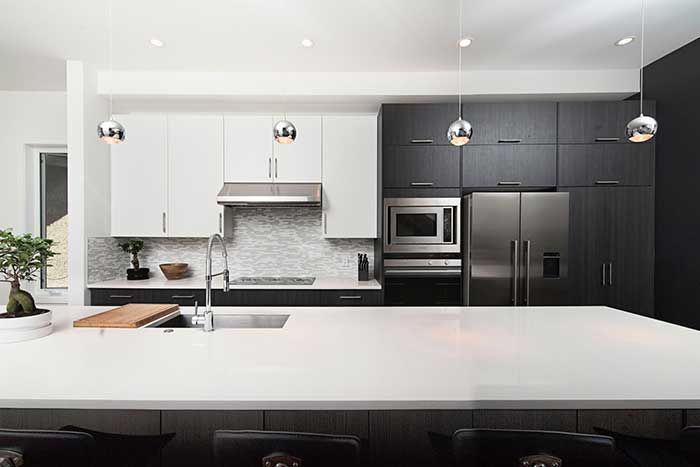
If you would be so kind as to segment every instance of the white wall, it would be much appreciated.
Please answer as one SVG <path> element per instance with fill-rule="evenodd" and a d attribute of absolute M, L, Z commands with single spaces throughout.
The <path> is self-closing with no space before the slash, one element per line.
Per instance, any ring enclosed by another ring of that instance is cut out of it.
<path fill-rule="evenodd" d="M 96 132 L 98 122 L 109 117 L 109 105 L 106 99 L 97 95 L 97 73 L 94 68 L 79 61 L 67 61 L 67 136 L 69 156 L 68 177 L 68 201 L 70 216 L 68 243 L 69 257 L 69 304 L 80 305 L 87 303 L 87 239 L 92 236 L 109 236 L 110 203 L 109 146 L 99 141 Z"/>
<path fill-rule="evenodd" d="M 66 146 L 66 92 L 28 92 L 0 91 L 0 177 L 3 195 L 3 199 L 0 205 L 0 228 L 12 228 L 16 234 L 31 230 L 31 219 L 28 219 L 27 174 L 27 150 L 30 145 L 41 146 Z M 0 282 L 0 304 L 6 303 L 8 288 L 7 284 Z"/>

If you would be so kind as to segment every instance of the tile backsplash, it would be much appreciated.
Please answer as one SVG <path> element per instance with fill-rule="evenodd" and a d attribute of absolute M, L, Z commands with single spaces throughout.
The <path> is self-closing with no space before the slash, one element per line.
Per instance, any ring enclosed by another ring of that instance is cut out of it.
<path fill-rule="evenodd" d="M 322 237 L 322 218 L 320 208 L 261 208 L 227 209 L 226 217 L 232 216 L 224 237 L 229 257 L 229 265 L 232 277 L 247 275 L 303 276 L 357 278 L 357 253 L 366 253 L 372 266 L 374 239 L 326 239 Z M 151 277 L 162 277 L 158 264 L 170 262 L 184 262 L 189 264 L 191 275 L 203 276 L 204 272 L 207 238 L 144 238 L 145 248 L 139 255 L 141 266 L 151 268 Z M 123 239 L 106 237 L 88 239 L 88 283 L 124 277 L 126 268 L 130 266 L 128 254 L 121 251 L 118 245 Z M 217 244 L 213 256 L 213 267 L 216 273 L 223 263 L 220 253 L 220 248 Z"/>

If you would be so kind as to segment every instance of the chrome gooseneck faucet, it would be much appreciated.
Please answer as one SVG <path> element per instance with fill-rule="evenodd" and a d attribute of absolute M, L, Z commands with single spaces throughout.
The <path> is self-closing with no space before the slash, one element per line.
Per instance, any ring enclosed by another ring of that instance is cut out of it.
<path fill-rule="evenodd" d="M 228 293 L 230 284 L 227 252 L 223 238 L 217 232 L 209 237 L 207 249 L 205 266 L 206 298 L 206 307 L 203 316 L 200 316 L 197 309 L 195 307 L 195 314 L 192 319 L 193 325 L 198 325 L 203 324 L 203 331 L 210 332 L 214 330 L 213 313 L 211 306 L 211 294 L 212 278 L 218 276 L 223 275 L 223 291 Z M 218 240 L 221 246 L 225 265 L 223 271 L 216 274 L 212 274 L 212 248 L 215 240 Z"/>

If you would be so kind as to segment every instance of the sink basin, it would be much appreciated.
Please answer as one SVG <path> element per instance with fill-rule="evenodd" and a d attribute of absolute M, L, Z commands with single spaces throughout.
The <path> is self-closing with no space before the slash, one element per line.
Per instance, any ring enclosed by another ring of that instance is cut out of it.
<path fill-rule="evenodd" d="M 251 314 L 219 315 L 214 314 L 214 329 L 231 328 L 247 328 L 280 329 L 284 327 L 290 315 L 284 314 L 269 315 Z M 159 324 L 154 327 L 161 328 L 201 328 L 201 326 L 193 325 L 191 319 L 193 315 L 179 315 Z"/>

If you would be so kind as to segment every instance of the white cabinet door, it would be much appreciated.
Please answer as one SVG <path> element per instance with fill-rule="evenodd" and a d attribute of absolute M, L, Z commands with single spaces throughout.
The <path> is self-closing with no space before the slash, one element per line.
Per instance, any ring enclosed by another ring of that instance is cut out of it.
<path fill-rule="evenodd" d="M 168 162 L 169 186 L 168 233 L 170 237 L 207 237 L 213 233 L 222 233 L 223 219 L 223 208 L 216 203 L 216 197 L 223 184 L 224 161 L 223 156 L 224 151 L 223 116 L 185 115 L 169 115 L 168 120 Z"/>
<path fill-rule="evenodd" d="M 372 115 L 360 116 L 341 116 L 323 117 L 323 233 L 325 238 L 377 238 L 377 117 Z M 347 134 L 354 135 L 348 138 Z"/>
<path fill-rule="evenodd" d="M 224 116 L 224 143 L 225 165 L 225 182 L 271 182 L 273 173 L 273 136 L 272 132 L 273 122 L 271 116 L 238 115 Z"/>
<path fill-rule="evenodd" d="M 273 171 L 275 175 L 275 180 L 281 182 L 312 182 L 317 183 L 321 181 L 322 122 L 321 116 L 309 116 L 287 115 L 287 119 L 293 123 L 297 130 L 297 138 L 293 143 L 289 144 L 274 143 L 274 158 Z M 282 120 L 283 116 L 277 116 L 274 121 Z"/>
<path fill-rule="evenodd" d="M 167 120 L 165 115 L 117 115 L 115 119 L 124 125 L 127 137 L 123 143 L 111 146 L 111 236 L 123 237 L 128 236 L 161 237 L 167 235 L 167 143 Z"/>

